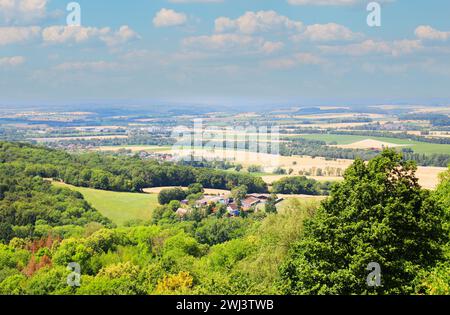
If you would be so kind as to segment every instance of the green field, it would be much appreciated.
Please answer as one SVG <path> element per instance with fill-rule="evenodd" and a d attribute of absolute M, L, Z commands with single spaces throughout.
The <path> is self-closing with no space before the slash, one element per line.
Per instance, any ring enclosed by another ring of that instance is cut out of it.
<path fill-rule="evenodd" d="M 290 138 L 302 138 L 310 140 L 320 140 L 324 141 L 328 143 L 335 142 L 339 145 L 345 145 L 364 140 L 371 139 L 396 144 L 407 145 L 417 153 L 428 154 L 450 154 L 450 145 L 446 144 L 439 144 L 429 143 L 414 141 L 407 139 L 402 139 L 387 137 L 371 137 L 367 136 L 347 135 L 321 134 L 312 134 L 310 135 L 305 135 L 293 136 Z"/>
<path fill-rule="evenodd" d="M 58 182 L 53 182 L 54 186 L 66 187 L 79 192 L 83 195 L 86 201 L 88 202 L 101 213 L 119 226 L 121 226 L 128 221 L 137 219 L 142 220 L 149 220 L 151 217 L 152 210 L 158 205 L 157 194 L 147 194 L 131 193 L 115 192 L 99 190 L 89 188 L 77 187 Z"/>

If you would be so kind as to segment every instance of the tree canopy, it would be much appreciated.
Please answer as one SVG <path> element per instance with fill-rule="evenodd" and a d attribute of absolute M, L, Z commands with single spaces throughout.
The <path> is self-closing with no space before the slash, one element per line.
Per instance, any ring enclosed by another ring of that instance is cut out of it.
<path fill-rule="evenodd" d="M 415 175 L 416 167 L 414 163 L 403 161 L 402 157 L 394 151 L 388 149 L 367 164 L 357 159 L 346 172 L 344 181 L 333 188 L 330 197 L 324 201 L 314 217 L 305 223 L 305 232 L 303 238 L 292 247 L 288 258 L 281 267 L 283 292 L 291 294 L 406 294 L 414 292 L 414 281 L 420 272 L 435 265 L 443 257 L 442 246 L 446 242 L 447 234 L 443 227 L 443 209 L 429 191 L 421 188 Z M 366 269 L 371 262 L 378 263 L 381 268 L 382 287 L 369 287 L 366 282 L 369 273 Z"/>

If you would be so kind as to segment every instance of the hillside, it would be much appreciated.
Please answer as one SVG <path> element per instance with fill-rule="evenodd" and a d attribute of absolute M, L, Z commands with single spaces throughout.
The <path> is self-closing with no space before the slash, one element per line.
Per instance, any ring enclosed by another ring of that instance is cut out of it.
<path fill-rule="evenodd" d="M 86 201 L 96 209 L 103 215 L 108 218 L 114 223 L 119 226 L 122 226 L 126 223 L 138 221 L 146 222 L 150 220 L 153 209 L 158 205 L 157 194 L 131 193 L 105 191 L 101 190 L 73 186 L 58 182 L 53 182 L 54 185 L 58 187 L 65 187 L 81 193 Z"/>

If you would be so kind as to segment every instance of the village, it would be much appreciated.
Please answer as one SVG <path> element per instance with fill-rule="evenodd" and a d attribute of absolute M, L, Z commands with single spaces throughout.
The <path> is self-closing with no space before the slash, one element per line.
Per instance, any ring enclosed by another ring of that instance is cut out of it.
<path fill-rule="evenodd" d="M 196 200 L 192 205 L 188 199 L 184 199 L 180 202 L 181 205 L 176 212 L 178 217 L 183 218 L 193 210 L 191 209 L 203 209 L 208 208 L 213 213 L 217 213 L 220 208 L 227 210 L 225 214 L 231 217 L 238 217 L 244 214 L 262 211 L 266 211 L 265 206 L 270 202 L 275 206 L 283 201 L 285 198 L 279 198 L 275 195 L 267 194 L 247 194 L 242 198 L 233 198 L 231 192 L 227 193 L 223 193 L 215 195 L 211 194 L 212 195 L 205 194 L 201 199 Z"/>

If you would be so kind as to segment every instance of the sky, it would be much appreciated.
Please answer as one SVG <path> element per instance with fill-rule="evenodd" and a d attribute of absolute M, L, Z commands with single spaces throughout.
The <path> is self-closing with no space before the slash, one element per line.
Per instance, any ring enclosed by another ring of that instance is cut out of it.
<path fill-rule="evenodd" d="M 67 25 L 67 6 L 70 1 L 52 0 L 0 0 L 0 104 L 40 103 L 65 104 L 95 100 L 114 103 L 148 102 L 166 100 L 188 105 L 192 103 L 234 103 L 240 106 L 247 103 L 343 104 L 348 103 L 450 103 L 450 0 L 378 0 L 381 7 L 381 25 L 377 27 L 368 26 L 367 0 L 134 0 L 130 1 L 80 0 L 80 26 Z"/>

